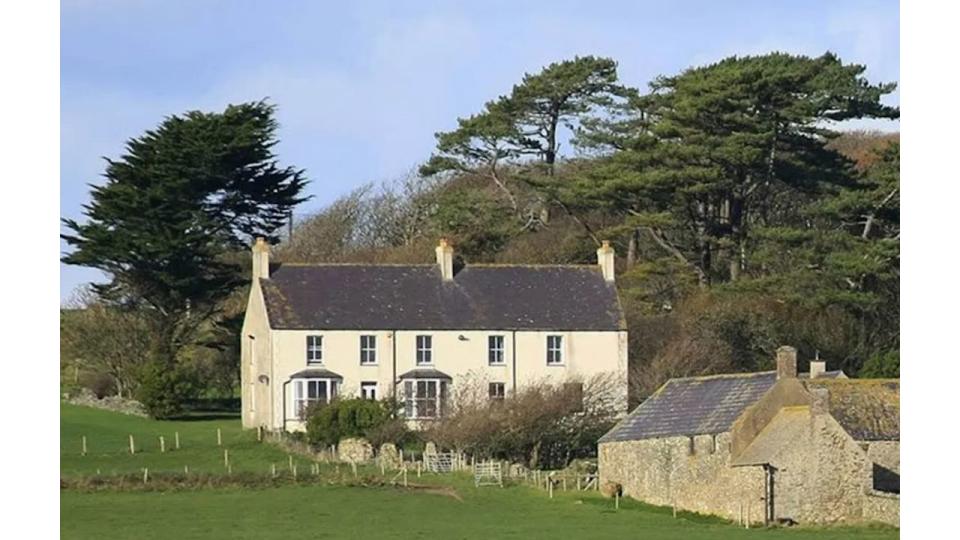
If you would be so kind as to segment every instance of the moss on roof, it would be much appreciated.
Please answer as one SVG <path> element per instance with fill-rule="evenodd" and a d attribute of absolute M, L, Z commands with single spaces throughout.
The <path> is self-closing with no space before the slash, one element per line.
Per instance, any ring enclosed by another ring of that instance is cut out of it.
<path fill-rule="evenodd" d="M 803 380 L 804 385 L 809 389 L 821 388 L 827 390 L 829 398 L 828 405 L 829 412 L 854 439 L 863 441 L 878 440 L 899 440 L 900 419 L 899 390 L 899 379 L 823 379 Z"/>

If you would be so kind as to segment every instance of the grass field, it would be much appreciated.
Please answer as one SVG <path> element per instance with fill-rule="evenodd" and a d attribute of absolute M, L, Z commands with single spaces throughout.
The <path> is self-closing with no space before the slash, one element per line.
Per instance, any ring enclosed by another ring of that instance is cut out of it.
<path fill-rule="evenodd" d="M 451 485 L 459 497 L 390 487 L 296 486 L 262 489 L 227 488 L 169 492 L 89 492 L 61 491 L 61 537 L 68 538 L 128 539 L 193 538 L 281 539 L 302 536 L 313 538 L 581 538 L 705 539 L 716 540 L 745 538 L 834 539 L 898 539 L 899 531 L 885 528 L 845 528 L 741 529 L 719 519 L 683 514 L 675 520 L 669 509 L 654 508 L 631 500 L 622 501 L 620 510 L 594 492 L 557 492 L 552 500 L 544 492 L 525 486 L 475 488 L 466 474 L 454 475 L 428 475 L 417 482 Z M 265 472 L 271 462 L 286 463 L 286 454 L 266 444 L 256 443 L 254 435 L 241 432 L 237 419 L 210 419 L 179 422 L 157 422 L 73 406 L 61 407 L 61 474 L 72 475 L 100 471 L 135 472 L 145 466 L 158 471 L 178 471 L 188 461 L 192 470 L 222 471 L 222 449 L 217 448 L 215 428 L 219 427 L 239 469 Z M 125 448 L 128 433 L 145 442 L 161 433 L 172 435 L 180 430 L 182 450 L 160 455 L 157 445 L 131 457 Z M 80 435 L 88 436 L 88 456 L 80 456 Z"/>
<path fill-rule="evenodd" d="M 232 471 L 267 472 L 272 462 L 285 467 L 288 462 L 287 454 L 271 445 L 258 443 L 254 432 L 242 431 L 238 417 L 227 415 L 198 416 L 194 419 L 177 421 L 158 421 L 96 409 L 65 404 L 61 404 L 60 436 L 61 474 L 71 475 L 96 473 L 98 468 L 102 474 L 135 473 L 147 468 L 154 472 L 177 472 L 187 465 L 191 471 L 219 473 L 224 471 L 223 450 L 228 448 Z M 136 454 L 129 454 L 129 434 L 134 436 Z M 85 435 L 87 439 L 87 456 L 81 456 L 82 439 Z M 159 436 L 164 436 L 167 452 L 160 453 Z M 305 470 L 310 462 L 295 457 L 295 462 Z M 174 450 L 175 433 L 179 433 L 181 450 Z M 221 430 L 222 447 L 217 445 L 217 428 Z"/>

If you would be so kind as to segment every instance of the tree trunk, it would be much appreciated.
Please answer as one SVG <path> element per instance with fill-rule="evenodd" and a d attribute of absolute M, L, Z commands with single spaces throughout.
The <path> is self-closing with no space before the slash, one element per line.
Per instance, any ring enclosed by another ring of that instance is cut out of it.
<path fill-rule="evenodd" d="M 633 229 L 629 238 L 626 259 L 627 268 L 631 268 L 636 264 L 637 260 L 638 238 L 639 240 L 640 229 Z"/>
<path fill-rule="evenodd" d="M 745 253 L 744 244 L 743 218 L 744 212 L 744 204 L 743 199 L 737 196 L 732 196 L 729 201 L 729 210 L 730 238 L 732 245 L 730 249 L 729 266 L 729 278 L 731 282 L 735 282 L 739 280 L 741 272 L 744 262 L 743 258 Z"/>

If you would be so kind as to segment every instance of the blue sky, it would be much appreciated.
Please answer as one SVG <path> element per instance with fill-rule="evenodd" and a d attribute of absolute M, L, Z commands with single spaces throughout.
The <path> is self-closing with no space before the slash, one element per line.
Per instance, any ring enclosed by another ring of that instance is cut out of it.
<path fill-rule="evenodd" d="M 866 64 L 871 82 L 899 82 L 899 6 L 897 1 L 639 1 L 389 2 L 62 0 L 61 11 L 61 216 L 80 219 L 90 183 L 99 183 L 105 157 L 118 157 L 126 140 L 154 126 L 165 116 L 192 109 L 221 110 L 226 104 L 269 97 L 278 107 L 280 162 L 307 169 L 313 199 L 298 211 L 310 212 L 362 183 L 399 177 L 431 154 L 434 132 L 453 128 L 457 117 L 475 113 L 485 101 L 505 93 L 524 75 L 554 61 L 588 53 L 616 58 L 622 81 L 641 88 L 659 74 L 670 74 L 734 54 L 753 54 L 776 50 L 813 55 L 834 50 L 844 61 Z M 66 299 L 79 284 L 102 278 L 97 271 L 61 265 L 61 299 Z M 899 130 L 898 122 L 869 122 L 850 126 Z M 887 98 L 889 104 L 900 104 L 898 91 Z"/>

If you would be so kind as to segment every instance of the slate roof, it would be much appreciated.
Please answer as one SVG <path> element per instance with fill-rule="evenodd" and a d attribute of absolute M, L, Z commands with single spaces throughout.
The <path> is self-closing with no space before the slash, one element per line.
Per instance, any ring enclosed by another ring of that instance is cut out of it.
<path fill-rule="evenodd" d="M 267 279 L 261 279 L 270 325 L 273 329 L 318 329 L 341 330 L 361 329 L 398 330 L 625 330 L 625 321 L 614 284 L 605 282 L 598 266 L 470 265 L 456 273 L 453 280 L 444 282 L 437 265 L 375 265 L 337 264 L 301 265 L 283 264 Z"/>
<path fill-rule="evenodd" d="M 342 376 L 325 368 L 309 368 L 295 373 L 290 376 L 291 379 L 306 378 L 316 378 L 343 379 Z"/>
<path fill-rule="evenodd" d="M 399 380 L 414 379 L 440 379 L 453 380 L 450 376 L 445 373 L 433 368 L 418 368 L 407 371 L 398 377 Z"/>
<path fill-rule="evenodd" d="M 818 379 L 802 381 L 808 389 L 821 388 L 828 390 L 828 411 L 854 440 L 863 441 L 899 440 L 900 432 L 900 396 L 899 379 Z"/>
<path fill-rule="evenodd" d="M 754 403 L 776 383 L 776 371 L 765 372 L 671 379 L 600 439 L 600 443 L 679 436 L 722 433 L 730 430 L 732 425 L 746 407 Z"/>

